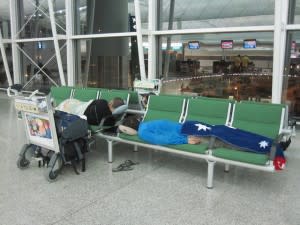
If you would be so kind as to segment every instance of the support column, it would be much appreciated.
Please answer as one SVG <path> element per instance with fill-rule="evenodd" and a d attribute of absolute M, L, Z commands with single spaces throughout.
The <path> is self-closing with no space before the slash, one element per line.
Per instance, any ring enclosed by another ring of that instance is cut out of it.
<path fill-rule="evenodd" d="M 57 34 L 55 19 L 54 12 L 53 4 L 53 0 L 48 0 L 48 4 L 50 17 L 51 27 L 54 40 L 53 39 L 55 51 L 56 52 L 56 56 L 58 67 L 58 69 L 60 77 L 61 85 L 64 86 L 66 85 L 63 69 L 61 57 L 59 44 Z"/>
<path fill-rule="evenodd" d="M 112 38 L 102 37 L 100 38 L 92 38 L 91 54 L 90 63 L 96 65 L 89 68 L 90 72 L 89 71 L 90 80 L 96 81 L 95 85 L 108 88 L 119 88 L 123 86 L 123 82 L 127 84 L 128 71 L 122 71 L 124 61 L 128 64 L 129 45 L 128 47 L 129 37 L 114 37 Z M 128 2 L 123 0 L 97 0 L 94 7 L 92 3 L 87 5 L 89 7 L 93 7 L 87 9 L 89 21 L 93 22 L 92 33 L 97 34 L 128 32 Z M 87 51 L 89 51 L 89 46 L 87 46 Z M 124 76 L 126 76 L 126 80 L 124 81 Z M 93 18 L 90 17 L 94 14 Z"/>
<path fill-rule="evenodd" d="M 157 60 L 156 54 L 157 56 L 156 47 L 156 36 L 151 33 L 156 30 L 157 19 L 157 15 L 156 11 L 157 7 L 157 0 L 150 0 L 148 1 L 149 11 L 148 17 L 149 19 L 148 27 L 149 33 L 148 40 L 149 44 L 148 55 L 148 79 L 153 79 L 157 78 L 156 71 L 156 64 Z"/>
<path fill-rule="evenodd" d="M 21 74 L 21 66 L 20 53 L 17 46 L 16 39 L 18 39 L 19 38 L 17 34 L 19 26 L 18 19 L 19 16 L 18 11 L 18 5 L 17 0 L 10 0 L 10 16 L 11 34 L 12 46 L 11 44 L 12 52 L 13 74 L 14 79 L 13 83 L 22 83 Z"/>
<path fill-rule="evenodd" d="M 272 103 L 281 103 L 282 95 L 282 89 L 284 69 L 284 61 L 286 45 L 286 29 L 288 14 L 288 1 L 275 1 L 275 8 L 274 19 L 275 17 L 274 26 L 274 40 L 273 63 L 272 96 Z"/>
<path fill-rule="evenodd" d="M 136 23 L 137 38 L 138 48 L 139 62 L 140 66 L 140 70 L 141 80 L 143 80 L 147 79 L 145 71 L 144 55 L 143 48 L 142 42 L 143 43 L 142 39 L 142 35 L 141 18 L 140 11 L 139 0 L 134 0 L 135 11 Z"/>
<path fill-rule="evenodd" d="M 75 86 L 75 76 L 76 72 L 75 67 L 75 59 L 76 55 L 73 53 L 75 53 L 74 42 L 71 38 L 71 37 L 74 33 L 74 25 L 73 21 L 74 21 L 72 18 L 74 14 L 74 1 L 72 0 L 65 0 L 66 10 L 66 33 L 67 41 L 66 39 L 67 49 L 67 82 L 68 86 Z"/>
<path fill-rule="evenodd" d="M 169 52 L 171 48 L 171 37 L 169 34 L 167 37 L 167 43 L 165 55 L 164 66 L 164 74 L 166 79 L 168 78 L 169 68 L 170 60 L 170 56 Z M 175 4 L 175 0 L 170 0 L 169 20 L 168 25 L 168 30 L 172 30 L 173 29 L 174 11 Z"/>
<path fill-rule="evenodd" d="M 89 78 L 89 72 L 91 56 L 91 51 L 92 43 L 93 39 L 87 39 L 86 42 L 86 60 L 84 72 L 85 72 L 84 79 L 82 79 L 83 81 L 83 86 L 86 87 L 87 87 L 88 82 Z M 88 34 L 92 34 L 93 32 L 94 23 L 95 13 L 95 0 L 91 0 L 87 2 L 87 15 L 88 15 L 87 19 L 88 23 L 87 28 L 87 32 Z M 80 18 L 79 21 L 80 23 Z"/>

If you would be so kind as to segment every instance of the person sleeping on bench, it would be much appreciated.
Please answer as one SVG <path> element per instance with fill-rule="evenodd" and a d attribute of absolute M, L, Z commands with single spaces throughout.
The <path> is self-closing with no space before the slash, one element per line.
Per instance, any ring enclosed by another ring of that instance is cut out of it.
<path fill-rule="evenodd" d="M 124 112 L 127 108 L 122 98 L 117 97 L 108 102 L 108 101 L 101 99 L 91 100 L 87 102 L 83 102 L 76 99 L 66 99 L 55 108 L 58 110 L 77 115 L 86 118 L 89 125 L 99 125 L 104 117 L 109 119 L 106 120 L 104 125 L 111 125 L 115 123 L 114 119 L 112 115 Z"/>
<path fill-rule="evenodd" d="M 181 128 L 182 124 L 168 120 L 156 120 L 144 122 L 137 124 L 139 122 L 134 122 L 135 119 L 132 117 L 124 121 L 122 125 L 119 126 L 119 130 L 126 134 L 133 135 L 138 135 L 140 139 L 152 144 L 159 145 L 182 144 L 199 144 L 201 141 L 200 137 L 195 136 L 191 135 L 186 135 L 181 133 Z"/>
<path fill-rule="evenodd" d="M 156 145 L 185 144 L 197 144 L 207 142 L 211 137 L 215 137 L 214 147 L 230 146 L 237 150 L 250 152 L 260 154 L 272 154 L 271 151 L 273 144 L 275 148 L 274 155 L 276 157 L 271 156 L 276 170 L 284 169 L 286 161 L 281 146 L 275 143 L 276 141 L 264 136 L 246 131 L 224 125 L 214 125 L 214 126 L 198 121 L 187 121 L 182 124 L 180 123 L 167 120 L 153 120 L 151 121 L 143 122 L 139 124 L 137 132 L 133 133 L 129 133 L 132 135 L 137 134 L 139 138 L 149 143 Z M 125 133 L 128 132 L 119 126 L 119 129 Z"/>

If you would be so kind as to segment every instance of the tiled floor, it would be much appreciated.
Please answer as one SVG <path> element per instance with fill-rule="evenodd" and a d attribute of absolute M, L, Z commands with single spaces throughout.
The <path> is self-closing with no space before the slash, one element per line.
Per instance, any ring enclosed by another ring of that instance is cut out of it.
<path fill-rule="evenodd" d="M 107 224 L 141 225 L 170 224 L 174 225 L 193 224 L 198 225 L 202 224 L 213 225 L 224 224 L 229 225 L 233 224 L 240 225 L 246 224 L 265 225 L 300 225 L 300 153 L 298 149 L 300 141 L 294 138 L 290 147 L 286 153 L 288 162 L 287 167 L 283 172 L 270 173 L 237 167 L 231 167 L 230 173 L 223 173 L 223 165 L 217 165 L 215 169 L 214 188 L 210 190 L 206 188 L 207 163 L 205 161 L 186 158 L 152 150 L 142 149 L 138 152 L 133 152 L 133 146 L 122 144 L 115 145 L 115 161 L 111 164 L 107 163 L 106 141 L 97 140 L 97 148 L 87 154 L 87 171 L 77 176 L 71 168 L 66 167 L 56 182 L 48 183 L 43 174 L 46 168 L 38 168 L 37 163 L 33 161 L 28 169 L 23 170 L 17 169 L 16 162 L 19 151 L 26 140 L 22 120 L 16 120 L 13 102 L 6 97 L 4 93 L 0 93 L 0 148 L 2 157 L 0 159 L 0 224 L 7 225 L 31 225 L 35 224 L 76 225 Z M 116 167 L 126 159 L 130 159 L 140 162 L 132 171 L 113 173 L 112 168 Z"/>

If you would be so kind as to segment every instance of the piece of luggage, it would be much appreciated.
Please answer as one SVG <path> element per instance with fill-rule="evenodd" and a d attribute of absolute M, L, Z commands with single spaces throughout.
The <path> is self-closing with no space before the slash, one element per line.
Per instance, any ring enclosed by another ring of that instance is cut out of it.
<path fill-rule="evenodd" d="M 61 151 L 65 162 L 70 162 L 76 174 L 80 174 L 79 173 L 76 166 L 77 161 L 78 162 L 82 162 L 81 163 L 82 168 L 81 171 L 84 172 L 86 168 L 85 165 L 85 153 L 88 152 L 88 147 L 87 140 L 83 138 L 80 138 L 69 142 L 67 142 L 61 145 Z"/>
<path fill-rule="evenodd" d="M 73 167 L 76 174 L 79 174 L 76 167 L 76 162 L 81 162 L 82 166 L 82 172 L 86 171 L 85 170 L 85 153 L 88 152 L 88 126 L 87 121 L 79 117 L 79 116 L 60 111 L 56 110 L 54 116 L 59 145 L 61 156 L 65 165 L 66 164 L 70 163 Z"/>

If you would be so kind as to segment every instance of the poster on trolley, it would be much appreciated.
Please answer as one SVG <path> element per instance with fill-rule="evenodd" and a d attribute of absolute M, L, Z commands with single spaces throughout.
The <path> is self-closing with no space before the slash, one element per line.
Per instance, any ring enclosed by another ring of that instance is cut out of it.
<path fill-rule="evenodd" d="M 30 142 L 37 145 L 47 148 L 52 149 L 54 149 L 54 141 L 52 132 L 51 132 L 49 116 L 45 115 L 38 114 L 26 112 L 23 114 L 25 115 L 26 131 L 28 135 L 29 139 Z"/>

